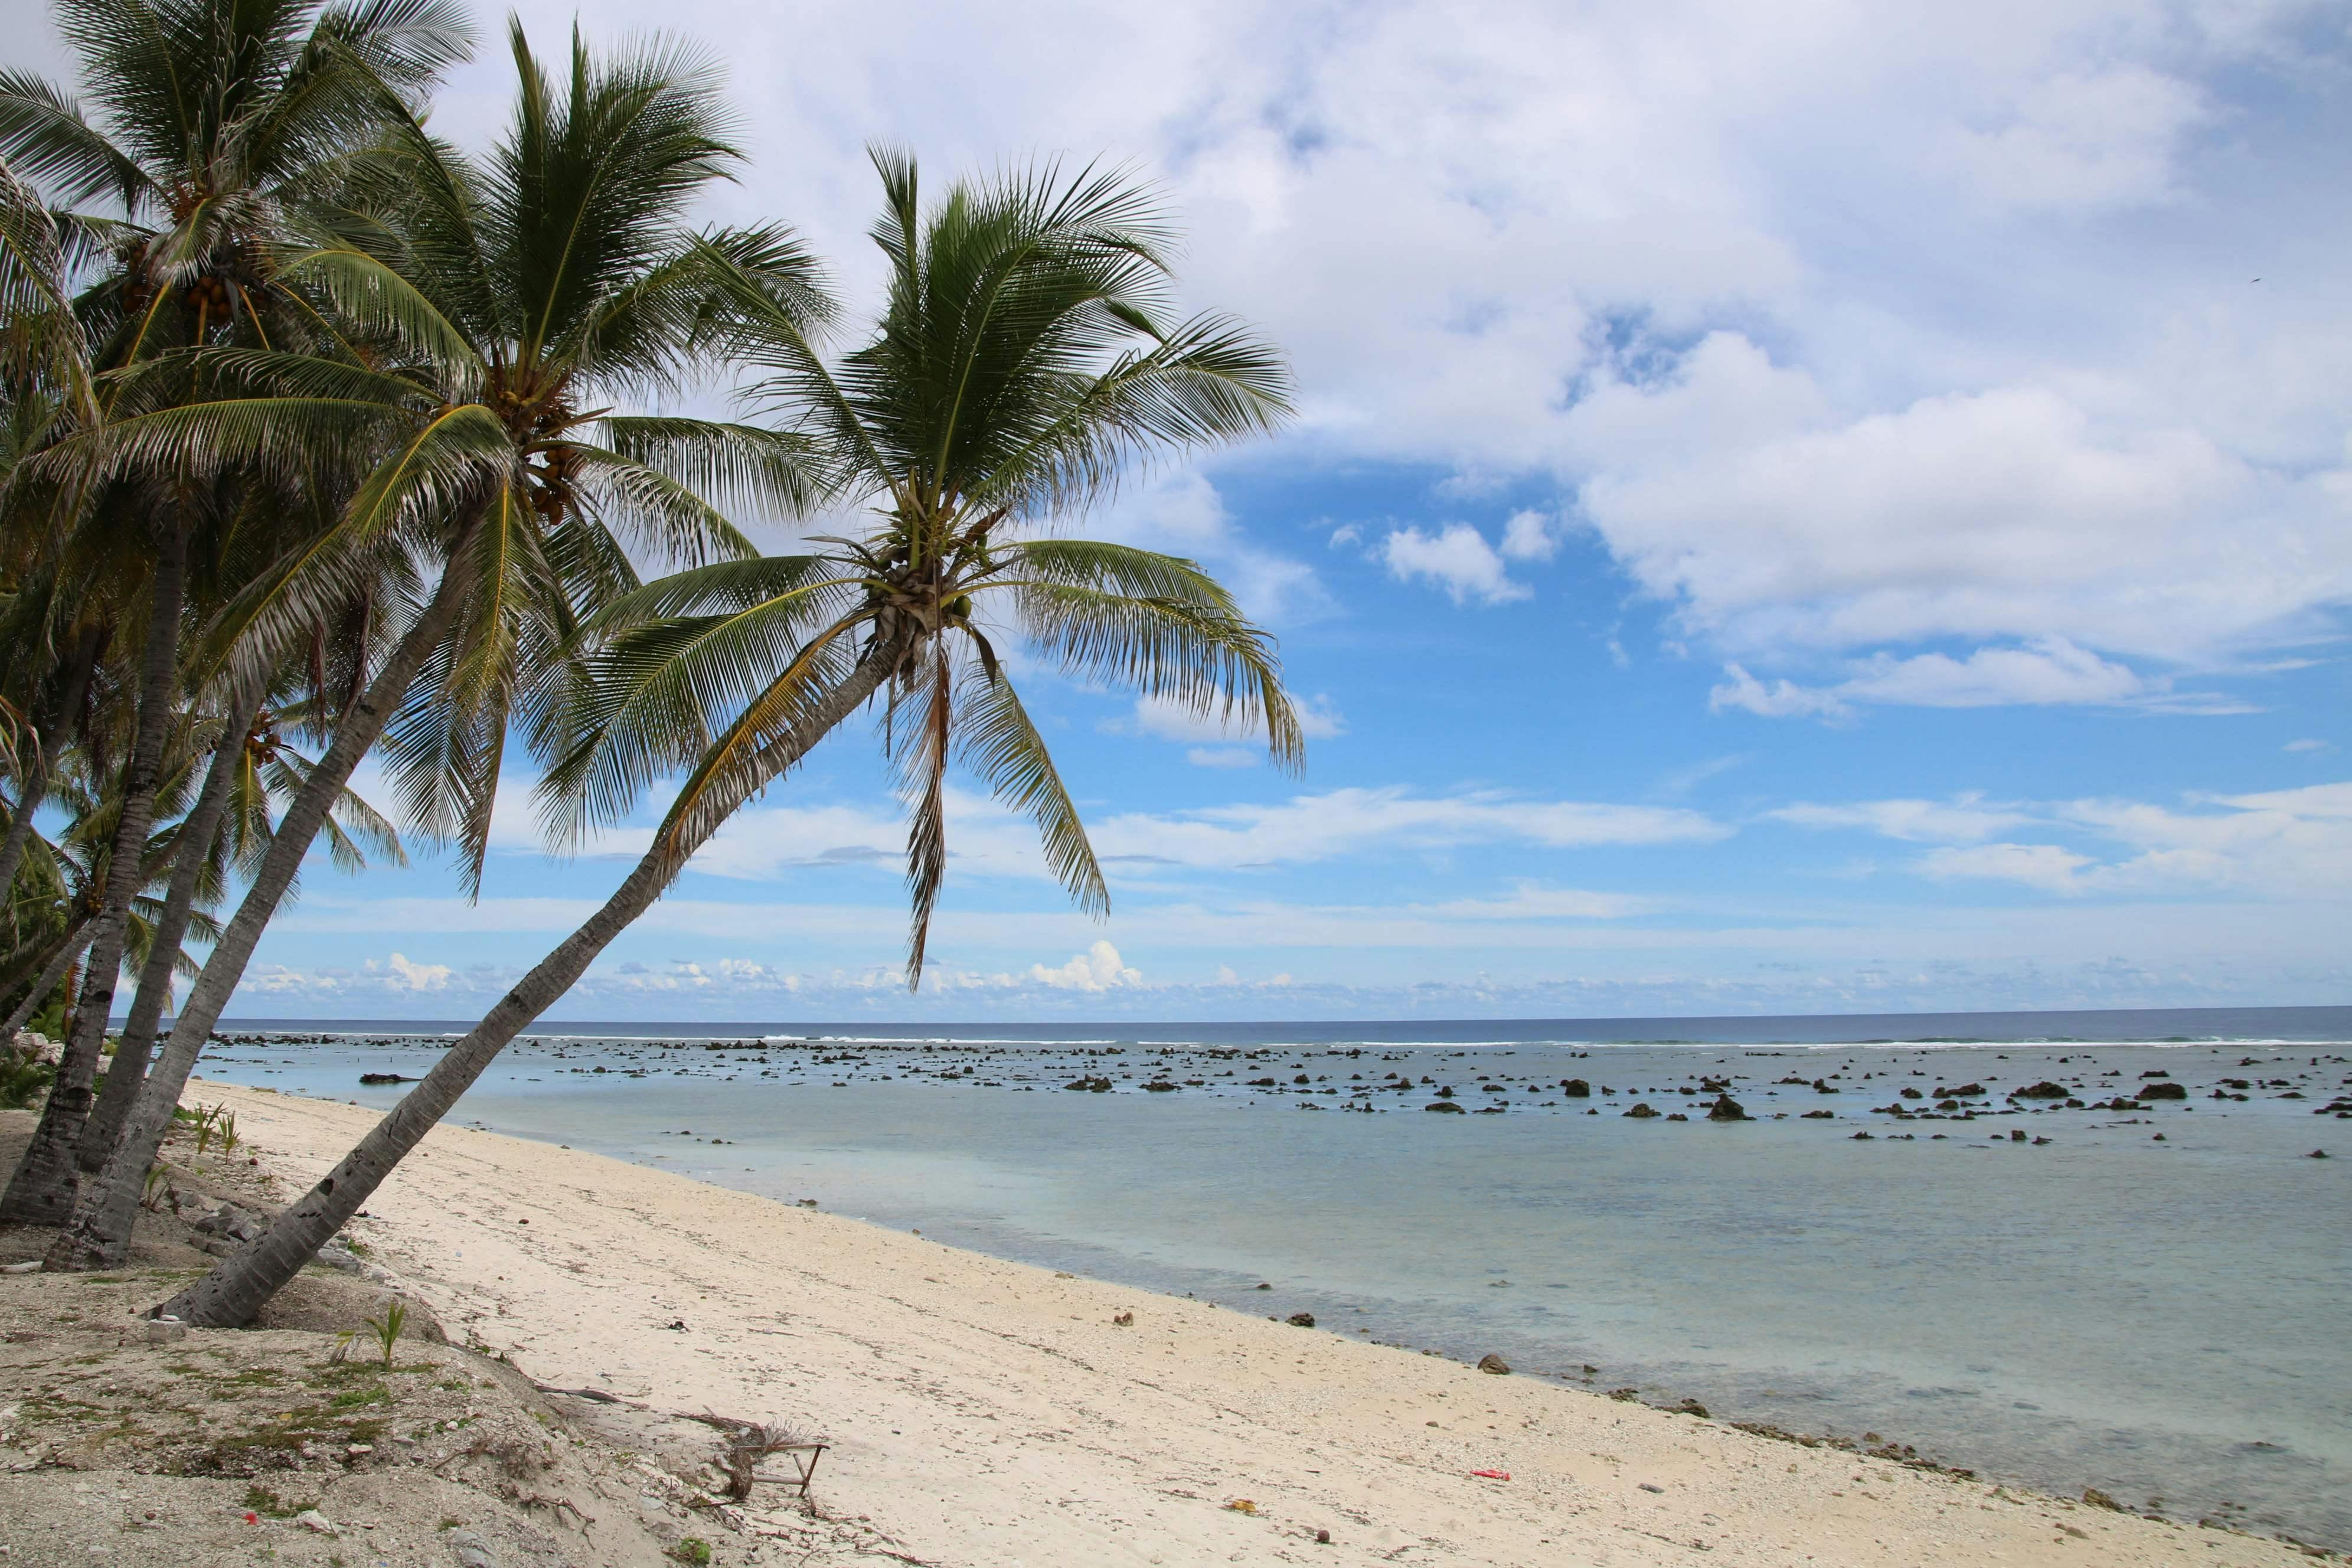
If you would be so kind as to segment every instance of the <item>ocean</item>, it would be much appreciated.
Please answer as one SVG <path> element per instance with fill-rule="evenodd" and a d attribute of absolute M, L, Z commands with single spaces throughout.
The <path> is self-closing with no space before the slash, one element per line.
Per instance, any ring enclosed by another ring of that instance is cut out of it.
<path fill-rule="evenodd" d="M 1498 1352 L 1520 1373 L 1895 1451 L 2074 1497 L 2093 1487 L 2131 1508 L 2352 1547 L 2352 1007 L 1793 1017 L 1146 1026 L 545 1025 L 509 1049 L 459 1105 L 456 1119 L 853 1215 L 988 1253 L 1284 1316 L 1307 1310 L 1322 1329 L 1468 1359 Z M 463 1023 L 236 1020 L 199 1068 L 207 1078 L 389 1107 L 403 1089 L 359 1084 L 362 1072 L 421 1075 Z M 1708 1119 L 1727 1094 L 1746 1119 Z"/>

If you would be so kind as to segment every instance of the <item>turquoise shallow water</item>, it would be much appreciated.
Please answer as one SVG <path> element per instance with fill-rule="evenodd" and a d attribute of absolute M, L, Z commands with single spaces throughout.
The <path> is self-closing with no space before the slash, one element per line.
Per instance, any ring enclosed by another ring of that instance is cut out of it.
<path fill-rule="evenodd" d="M 1913 1445 L 1923 1457 L 2072 1494 L 2089 1485 L 2179 1518 L 2220 1517 L 2331 1545 L 2352 1545 L 2352 1126 L 2328 1108 L 2352 1089 L 2352 1008 L 2232 1015 L 2013 1015 L 1968 1019 L 1644 1020 L 1627 1025 L 1187 1026 L 1153 1029 L 784 1029 L 656 1038 L 625 1026 L 559 1026 L 510 1049 L 459 1106 L 463 1120 L 876 1220 L 985 1251 L 1283 1314 L 1310 1310 L 1324 1328 L 1467 1357 L 1498 1351 L 1523 1373 L 1704 1404 L 1717 1416 Z M 422 1073 L 437 1054 L 441 1027 L 228 1026 L 207 1076 L 387 1106 L 402 1090 L 358 1085 L 361 1071 Z M 1706 1079 L 1724 1080 L 1754 1121 L 1707 1122 Z M 2179 1084 L 2188 1098 L 2097 1110 L 2155 1084 Z M 2005 1098 L 2045 1080 L 2083 1105 Z M 1444 1087 L 1477 1115 L 1427 1113 Z M 1937 1089 L 1982 1087 L 1938 1116 Z"/>

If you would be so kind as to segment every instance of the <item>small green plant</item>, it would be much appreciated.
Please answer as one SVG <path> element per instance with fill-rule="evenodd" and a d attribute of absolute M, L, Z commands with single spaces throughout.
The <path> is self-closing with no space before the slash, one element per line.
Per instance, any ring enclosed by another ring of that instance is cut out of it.
<path fill-rule="evenodd" d="M 244 1499 L 244 1507 L 253 1512 L 273 1518 L 288 1519 L 317 1506 L 316 1501 L 300 1501 L 285 1499 L 268 1488 L 255 1485 L 248 1488 Z"/>
<path fill-rule="evenodd" d="M 373 1331 L 381 1348 L 381 1363 L 388 1371 L 393 1365 L 394 1348 L 404 1329 L 407 1311 L 404 1302 L 395 1300 L 386 1303 L 383 1317 L 367 1319 L 367 1326 Z"/>
<path fill-rule="evenodd" d="M 696 1565 L 699 1568 L 713 1562 L 712 1549 L 707 1541 L 699 1537 L 689 1536 L 683 1539 L 671 1550 L 670 1555 L 682 1563 Z"/>
<path fill-rule="evenodd" d="M 160 1164 L 150 1166 L 143 1179 L 141 1203 L 142 1207 L 152 1212 L 159 1212 L 163 1206 L 163 1199 L 168 1188 L 168 1177 Z"/>
<path fill-rule="evenodd" d="M 195 1152 L 200 1155 L 208 1150 L 221 1110 L 218 1106 L 198 1108 L 193 1119 L 195 1142 Z"/>
<path fill-rule="evenodd" d="M 19 1057 L 4 1047 L 0 1047 L 0 1109 L 28 1109 L 38 1102 L 55 1079 L 56 1068 L 29 1055 Z"/>
<path fill-rule="evenodd" d="M 224 1153 L 233 1155 L 240 1142 L 236 1130 L 235 1112 L 222 1109 L 220 1126 Z"/>

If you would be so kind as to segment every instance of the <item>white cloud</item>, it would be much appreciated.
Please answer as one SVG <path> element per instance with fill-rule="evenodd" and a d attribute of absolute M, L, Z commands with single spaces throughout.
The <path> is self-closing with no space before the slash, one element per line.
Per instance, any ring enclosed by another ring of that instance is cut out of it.
<path fill-rule="evenodd" d="M 1854 700 L 1956 708 L 2013 704 L 2117 703 L 2147 693 L 2147 684 L 2129 668 L 2105 659 L 2061 637 L 2048 637 L 2024 647 L 1981 647 L 1960 660 L 1937 652 L 1898 659 L 1882 653 L 1863 671 L 1839 686 L 1840 694 Z"/>
<path fill-rule="evenodd" d="M 1960 847 L 1950 847 L 1935 849 L 1916 862 L 1922 874 L 1939 879 L 1968 878 L 2015 881 L 2050 892 L 2074 893 L 2085 890 L 2078 874 L 2092 863 L 2091 858 L 2052 845 L 1998 843 Z"/>
<path fill-rule="evenodd" d="M 1107 818 L 1092 830 L 1097 853 L 1203 869 L 1308 863 L 1347 854 L 1496 843 L 1565 848 L 1706 842 L 1727 837 L 1730 830 L 1700 813 L 1676 808 L 1528 799 L 1498 792 L 1475 792 L 1447 796 L 1420 796 L 1404 790 L 1356 788 L 1300 795 L 1277 805 L 1234 805 L 1170 815 L 1122 814 Z"/>
<path fill-rule="evenodd" d="M 1559 542 L 1553 519 L 1545 513 L 1530 510 L 1523 510 L 1513 514 L 1507 520 L 1500 549 L 1501 555 L 1510 560 L 1530 562 L 1549 560 L 1558 552 Z"/>
<path fill-rule="evenodd" d="M 1735 662 L 1725 667 L 1727 679 L 1710 692 L 1710 710 L 1739 709 L 1766 717 L 1815 716 L 1834 720 L 1850 717 L 1856 704 L 1970 708 L 2011 705 L 2101 705 L 2203 713 L 2246 712 L 2246 704 L 2209 695 L 2177 692 L 2170 677 L 2145 676 L 2124 664 L 2106 659 L 2063 637 L 2052 637 L 2023 647 L 1980 647 L 1962 659 L 1935 652 L 1898 658 L 1884 652 L 1850 666 L 1853 673 L 1832 684 L 1808 688 L 1784 678 L 1767 683 Z"/>
<path fill-rule="evenodd" d="M 1237 525 L 1211 479 L 1193 469 L 1154 475 L 1129 489 L 1087 527 L 1087 533 L 1195 560 L 1218 575 L 1251 618 L 1268 624 L 1307 618 L 1328 612 L 1329 598 L 1312 565 L 1266 548 Z"/>
<path fill-rule="evenodd" d="M 1433 533 L 1412 525 L 1390 532 L 1380 551 L 1392 575 L 1402 582 L 1423 577 L 1442 587 L 1457 605 L 1474 599 L 1490 605 L 1529 597 L 1530 589 L 1509 579 L 1502 558 L 1475 529 L 1465 523 L 1450 522 Z"/>
<path fill-rule="evenodd" d="M 2210 112 L 2200 93 L 2187 83 L 2140 65 L 2085 73 L 2063 72 L 2026 84 L 2009 110 L 1985 130 L 1954 127 L 1947 142 L 1955 170 L 1987 203 L 2023 209 L 2078 212 L 2164 201 L 2176 195 L 2175 153 L 2181 138 Z"/>
<path fill-rule="evenodd" d="M 1509 895 L 1501 898 L 1456 900 L 1409 907 L 1408 913 L 1443 920 L 1496 921 L 1614 920 L 1660 908 L 1658 900 L 1622 894 L 1544 887 L 1523 882 Z"/>
<path fill-rule="evenodd" d="M 1902 841 L 1960 844 L 1977 843 L 2037 820 L 2016 808 L 1985 805 L 1981 795 L 1967 794 L 1944 802 L 1913 799 L 1881 800 L 1843 805 L 1797 805 L 1766 813 L 1769 817 L 1807 828 L 1858 828 Z"/>
<path fill-rule="evenodd" d="M 2303 738 L 2287 742 L 2283 749 L 2291 753 L 2313 752 L 2329 749 L 2329 742 L 2319 739 Z"/>
<path fill-rule="evenodd" d="M 414 963 L 398 952 L 393 952 L 385 966 L 394 984 L 410 991 L 420 992 L 445 990 L 448 985 L 454 971 L 448 965 Z M 373 961 L 369 961 L 368 969 L 373 971 L 378 967 Z"/>
<path fill-rule="evenodd" d="M 1031 148 L 1132 157 L 1164 178 L 1190 236 L 1185 296 L 1260 322 L 1297 366 L 1301 421 L 1281 458 L 1432 466 L 1436 494 L 1470 496 L 1551 482 L 1636 581 L 1759 676 L 1811 679 L 1797 655 L 1906 655 L 1934 638 L 2005 647 L 2060 637 L 2106 659 L 2197 661 L 2331 626 L 2352 590 L 2344 432 L 2352 422 L 2352 333 L 2329 263 L 2352 238 L 2352 212 L 2311 199 L 2341 161 L 2326 104 L 2344 45 L 2339 6 L 2324 0 L 2054 0 L 2040 5 L 1768 7 L 1745 0 L 1467 0 L 1462 6 L 1272 7 L 1234 0 L 1162 7 L 1066 0 L 966 16 L 905 0 L 770 14 L 725 0 L 613 0 L 589 17 L 593 31 L 650 21 L 726 42 L 756 157 L 719 216 L 792 218 L 870 305 L 879 264 L 863 236 L 875 198 L 859 144 L 884 131 L 923 148 L 931 181 Z M 1297 617 L 1329 605 L 1313 570 L 1224 516 L 1210 478 L 1181 472 L 1132 493 L 1108 521 L 1215 562 L 1261 613 Z M 436 121 L 475 141 L 503 121 L 509 68 L 486 50 Z M 1525 592 L 1459 539 L 1419 574 L 1470 602 Z M 535 33 L 556 37 L 571 8 L 523 0 Z"/>
<path fill-rule="evenodd" d="M 1725 665 L 1726 681 L 1710 689 L 1709 710 L 1719 712 L 1736 709 L 1769 718 L 1801 716 L 1843 718 L 1851 712 L 1849 706 L 1832 691 L 1803 688 L 1784 678 L 1769 682 L 1759 680 L 1737 662 Z"/>
<path fill-rule="evenodd" d="M 1247 707 L 1202 713 L 1173 699 L 1162 695 L 1137 698 L 1130 716 L 1104 726 L 1109 732 L 1139 734 L 1179 743 L 1265 743 L 1264 720 L 1258 710 Z M 1348 732 L 1345 721 L 1328 697 L 1318 694 L 1303 701 L 1293 700 L 1300 728 L 1308 741 L 1332 740 Z"/>
<path fill-rule="evenodd" d="M 1754 760 L 1754 754 L 1742 752 L 1720 756 L 1670 771 L 1661 776 L 1659 786 L 1662 792 L 1674 795 L 1685 795 L 1705 782 L 1722 773 L 1737 769 Z"/>
<path fill-rule="evenodd" d="M 1496 790 L 1429 796 L 1392 787 L 1342 789 L 1293 796 L 1277 804 L 1240 804 L 1160 814 L 1136 812 L 1088 815 L 1088 836 L 1106 869 L 1118 876 L 1318 862 L 1363 853 L 1510 843 L 1558 848 L 1708 842 L 1732 831 L 1700 812 L 1675 807 L 1539 799 Z M 740 810 L 690 864 L 689 871 L 741 882 L 772 880 L 788 868 L 871 868 L 896 879 L 904 862 L 906 821 L 896 809 L 835 804 L 808 806 L 752 806 Z M 985 795 L 951 786 L 947 795 L 950 865 L 956 875 L 1050 879 L 1030 824 Z M 524 921 L 575 923 L 594 907 L 574 900 L 503 901 Z M 598 843 L 600 853 L 635 858 L 649 847 L 651 828 L 615 829 Z"/>
<path fill-rule="evenodd" d="M 2300 477 L 2263 469 L 2186 424 L 2124 427 L 2095 416 L 2078 395 L 2049 386 L 2016 385 L 1921 397 L 1902 409 L 1844 418 L 1809 373 L 1777 366 L 1743 336 L 1717 331 L 1693 350 L 1672 382 L 1653 388 L 1615 382 L 1597 389 L 1569 416 L 1574 447 L 1596 470 L 1580 490 L 1584 513 L 1646 590 L 1674 605 L 1691 627 L 1736 650 L 1841 650 L 1935 637 L 2023 643 L 1967 656 L 1875 657 L 1853 677 L 1854 697 L 1883 701 L 2118 700 L 2143 689 L 2141 678 L 2088 648 L 2167 660 L 2217 659 L 2233 647 L 2308 626 L 2307 613 L 2352 597 L 2352 517 L 2340 444 L 2331 469 Z"/>
<path fill-rule="evenodd" d="M 1193 766 L 1215 769 L 1240 769 L 1256 766 L 1261 759 L 1258 753 L 1240 747 L 1196 747 L 1187 749 L 1186 761 Z"/>
<path fill-rule="evenodd" d="M 2239 795 L 2189 795 L 2180 808 L 2140 801 L 2093 798 L 2032 804 L 1986 805 L 1979 796 L 1963 795 L 1948 803 L 1891 799 L 1844 805 L 1797 805 L 1767 814 L 1801 826 L 1862 828 L 1895 840 L 1943 844 L 1915 862 L 1915 868 L 1936 879 L 1991 879 L 2070 894 L 2145 895 L 2204 890 L 2294 898 L 2338 896 L 2352 884 L 2352 782 Z M 1991 838 L 2022 830 L 2074 841 L 2069 845 Z"/>
<path fill-rule="evenodd" d="M 1085 952 L 1072 957 L 1066 963 L 1050 968 L 1041 963 L 1031 965 L 1029 979 L 1056 990 L 1096 993 L 1142 984 L 1143 977 L 1138 970 L 1126 965 L 1118 950 L 1108 941 L 1097 940 Z"/>

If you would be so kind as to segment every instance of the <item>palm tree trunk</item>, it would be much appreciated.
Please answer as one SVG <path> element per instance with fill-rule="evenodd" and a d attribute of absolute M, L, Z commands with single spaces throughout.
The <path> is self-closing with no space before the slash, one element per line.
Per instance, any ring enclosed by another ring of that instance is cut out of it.
<path fill-rule="evenodd" d="M 198 800 L 179 826 L 179 856 L 130 1014 L 97 1104 L 85 1129 L 79 1151 L 79 1169 L 85 1178 L 100 1170 L 112 1149 L 146 1075 L 158 1024 L 171 995 L 175 966 L 201 876 L 209 858 L 249 731 L 264 694 L 264 683 L 257 679 L 244 683 L 247 689 L 234 693 Z"/>
<path fill-rule="evenodd" d="M 114 1267 L 126 1257 L 147 1170 L 152 1165 L 193 1068 L 269 919 L 357 763 L 374 742 L 436 645 L 455 620 L 466 589 L 461 562 L 471 526 L 461 531 L 435 594 L 359 700 L 347 710 L 331 743 L 282 816 L 266 856 L 235 916 L 215 944 L 157 1062 L 151 1068 L 110 1158 L 99 1174 L 84 1182 L 67 1231 L 52 1247 L 44 1266 L 58 1270 Z"/>
<path fill-rule="evenodd" d="M 656 901 L 707 837 L 689 843 L 657 841 L 603 907 L 529 973 L 322 1180 L 281 1213 L 266 1233 L 156 1310 L 198 1326 L 242 1326 L 332 1238 L 399 1163 L 446 1113 L 510 1040 L 568 990 L 608 943 Z M 898 658 L 904 644 L 892 638 L 870 650 L 843 684 L 813 706 L 797 725 L 770 745 L 761 758 L 765 779 L 780 776 L 877 690 Z"/>
<path fill-rule="evenodd" d="M 81 635 L 70 660 L 50 732 L 43 736 L 23 780 L 16 806 L 4 838 L 0 838 L 0 916 L 14 915 L 10 893 L 41 802 L 45 795 L 53 762 L 81 706 L 104 633 L 93 627 Z"/>
<path fill-rule="evenodd" d="M 105 899 L 97 921 L 74 1022 L 42 1118 L 0 1205 L 0 1222 L 59 1226 L 70 1215 L 79 1175 L 75 1155 L 94 1098 L 90 1093 L 118 983 L 131 901 L 142 884 L 164 742 L 176 710 L 179 640 L 188 550 L 186 513 L 175 507 L 153 576 L 136 731 L 125 767 L 120 820 L 110 853 Z"/>
<path fill-rule="evenodd" d="M 86 917 L 69 927 L 67 935 L 56 945 L 27 995 L 22 999 L 5 1023 L 0 1023 L 0 1046 L 11 1041 L 38 1010 L 45 998 L 63 981 L 94 935 L 91 919 Z"/>

